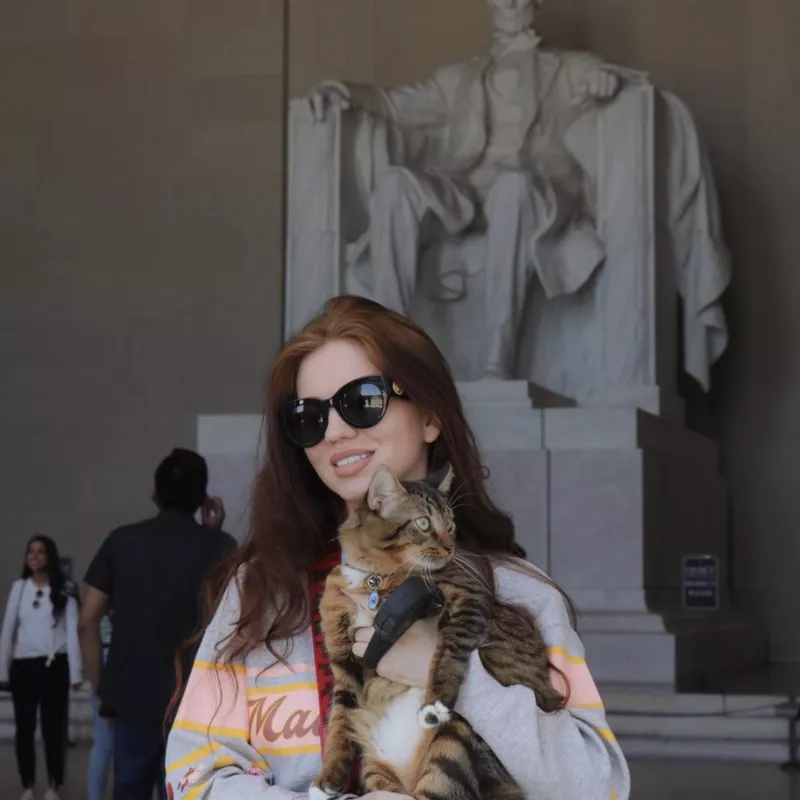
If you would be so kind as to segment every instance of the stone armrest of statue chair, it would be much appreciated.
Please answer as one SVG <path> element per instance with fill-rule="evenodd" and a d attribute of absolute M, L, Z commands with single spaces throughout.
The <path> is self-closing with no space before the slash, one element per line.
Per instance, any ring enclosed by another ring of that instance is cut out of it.
<path fill-rule="evenodd" d="M 548 298 L 534 279 L 526 292 L 514 376 L 585 404 L 637 406 L 655 413 L 673 413 L 679 367 L 683 367 L 708 389 L 710 367 L 727 346 L 727 331 L 720 300 L 730 278 L 727 253 L 721 239 L 718 208 L 711 173 L 689 112 L 675 96 L 656 91 L 645 79 L 628 83 L 612 102 L 593 106 L 568 129 L 564 142 L 583 171 L 585 194 L 606 258 L 586 285 L 576 293 Z M 373 277 L 369 245 L 370 199 L 382 174 L 401 165 L 419 171 L 436 168 L 431 132 L 402 130 L 386 120 L 353 110 L 333 108 L 323 123 L 315 120 L 307 100 L 296 100 L 290 105 L 286 334 L 296 331 L 332 296 L 346 291 L 369 296 Z M 436 231 L 419 253 L 418 280 L 409 314 L 431 334 L 447 356 L 459 380 L 478 380 L 486 357 L 484 235 L 479 226 L 453 238 Z M 678 354 L 678 296 L 683 299 L 683 354 Z"/>

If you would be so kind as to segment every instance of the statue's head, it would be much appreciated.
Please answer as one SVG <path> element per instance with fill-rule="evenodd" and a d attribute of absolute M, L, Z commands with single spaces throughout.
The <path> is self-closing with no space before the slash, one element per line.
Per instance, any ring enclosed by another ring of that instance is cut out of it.
<path fill-rule="evenodd" d="M 512 35 L 528 29 L 533 25 L 536 8 L 542 4 L 543 0 L 488 0 L 489 5 L 492 13 L 494 25 L 497 32 L 508 35 Z"/>

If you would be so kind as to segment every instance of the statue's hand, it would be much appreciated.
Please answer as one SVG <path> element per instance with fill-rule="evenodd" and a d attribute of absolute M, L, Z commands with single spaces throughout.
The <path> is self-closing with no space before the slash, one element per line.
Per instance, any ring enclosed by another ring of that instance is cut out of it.
<path fill-rule="evenodd" d="M 344 83 L 337 81 L 325 81 L 315 88 L 309 95 L 308 99 L 313 118 L 318 122 L 325 122 L 329 108 L 337 107 L 347 111 L 351 106 L 352 100 L 350 90 Z"/>
<path fill-rule="evenodd" d="M 588 98 L 599 100 L 609 100 L 615 98 L 621 87 L 621 81 L 619 76 L 612 71 L 604 67 L 595 67 L 584 79 L 577 102 L 581 102 Z"/>

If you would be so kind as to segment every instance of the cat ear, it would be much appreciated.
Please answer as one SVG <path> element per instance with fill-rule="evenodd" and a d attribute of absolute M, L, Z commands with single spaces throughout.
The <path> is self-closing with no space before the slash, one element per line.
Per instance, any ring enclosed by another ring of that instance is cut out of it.
<path fill-rule="evenodd" d="M 388 467 L 380 466 L 376 472 L 370 484 L 367 497 L 368 507 L 385 519 L 389 518 L 400 502 L 408 493 Z"/>
<path fill-rule="evenodd" d="M 430 482 L 436 486 L 438 492 L 444 497 L 448 496 L 452 489 L 455 478 L 455 473 L 451 464 L 448 462 L 430 478 Z"/>

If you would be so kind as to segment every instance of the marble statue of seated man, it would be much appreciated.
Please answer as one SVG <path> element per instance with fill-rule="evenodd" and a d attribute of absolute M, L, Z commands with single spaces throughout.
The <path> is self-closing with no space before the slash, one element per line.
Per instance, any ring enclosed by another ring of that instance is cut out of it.
<path fill-rule="evenodd" d="M 355 109 L 387 121 L 411 135 L 423 133 L 429 140 L 424 166 L 392 166 L 380 176 L 370 201 L 369 245 L 374 300 L 407 314 L 416 287 L 419 249 L 429 235 L 456 236 L 475 228 L 486 232 L 486 328 L 491 338 L 485 376 L 506 379 L 512 376 L 517 338 L 530 282 L 537 278 L 547 297 L 574 293 L 584 286 L 606 257 L 584 194 L 583 172 L 564 144 L 565 131 L 594 103 L 612 100 L 621 89 L 621 73 L 590 54 L 559 51 L 542 47 L 533 27 L 535 8 L 542 0 L 489 0 L 495 29 L 495 44 L 489 54 L 443 68 L 415 86 L 388 88 L 325 81 L 309 97 L 315 119 L 322 122 L 331 106 Z"/>

